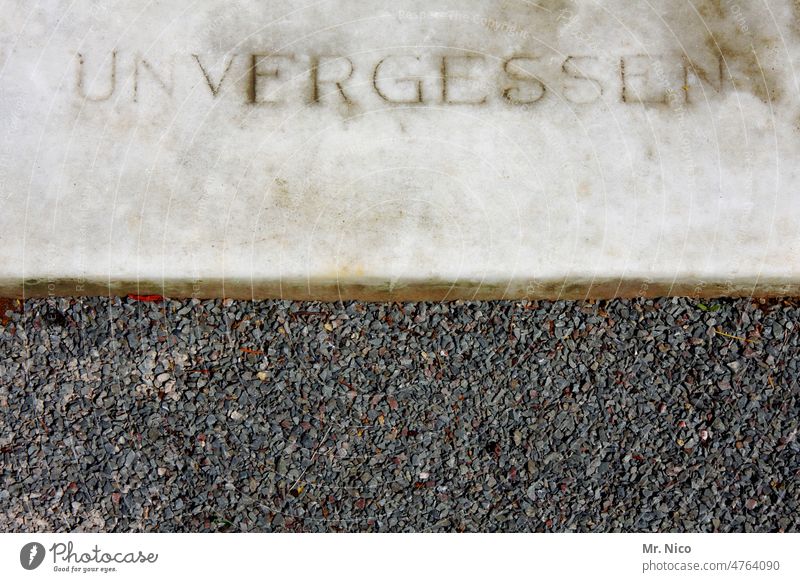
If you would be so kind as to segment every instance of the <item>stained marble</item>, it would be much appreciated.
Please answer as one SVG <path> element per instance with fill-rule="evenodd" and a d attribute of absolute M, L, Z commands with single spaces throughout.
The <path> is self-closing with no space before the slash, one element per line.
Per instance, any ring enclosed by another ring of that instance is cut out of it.
<path fill-rule="evenodd" d="M 800 100 L 796 66 L 800 52 L 800 13 L 797 2 L 575 0 L 440 1 L 330 0 L 303 5 L 294 1 L 6 2 L 0 34 L 0 295 L 154 293 L 181 296 L 401 299 L 612 297 L 616 296 L 794 294 L 800 291 Z"/>

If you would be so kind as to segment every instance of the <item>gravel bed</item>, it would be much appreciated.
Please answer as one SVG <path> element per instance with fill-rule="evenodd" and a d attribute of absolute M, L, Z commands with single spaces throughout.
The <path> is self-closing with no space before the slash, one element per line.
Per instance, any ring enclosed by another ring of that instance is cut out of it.
<path fill-rule="evenodd" d="M 800 306 L 793 300 L 550 302 L 477 302 L 390 304 L 148 300 L 105 297 L 4 302 L 0 342 L 0 531 L 419 531 L 690 532 L 800 531 L 800 357 Z"/>

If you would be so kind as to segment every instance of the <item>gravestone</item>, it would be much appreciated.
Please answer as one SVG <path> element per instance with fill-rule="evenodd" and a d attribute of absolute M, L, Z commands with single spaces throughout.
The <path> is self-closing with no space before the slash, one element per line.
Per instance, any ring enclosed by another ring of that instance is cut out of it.
<path fill-rule="evenodd" d="M 0 295 L 158 294 L 171 296 L 316 299 L 609 298 L 614 296 L 797 294 L 800 282 L 800 104 L 797 67 L 800 56 L 800 7 L 792 0 L 763 3 L 720 0 L 583 2 L 567 0 L 449 1 L 331 0 L 303 5 L 293 1 L 29 2 L 6 2 L 0 26 L 0 201 Z"/>

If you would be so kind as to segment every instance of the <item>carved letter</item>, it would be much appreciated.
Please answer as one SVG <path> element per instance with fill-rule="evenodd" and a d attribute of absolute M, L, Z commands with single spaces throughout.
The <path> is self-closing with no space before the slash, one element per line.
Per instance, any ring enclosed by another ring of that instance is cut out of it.
<path fill-rule="evenodd" d="M 343 83 L 351 78 L 354 72 L 354 63 L 348 58 L 344 57 L 340 58 L 322 59 L 316 56 L 311 60 L 311 76 L 312 88 L 311 103 L 321 103 L 320 85 L 326 83 L 334 83 L 345 103 L 353 103 L 345 92 L 343 87 Z M 348 65 L 348 71 L 345 76 L 339 75 L 339 78 L 330 79 L 320 74 L 320 68 L 326 68 L 325 63 L 341 63 L 345 61 Z"/>
<path fill-rule="evenodd" d="M 473 79 L 466 73 L 458 74 L 451 73 L 450 68 L 450 62 L 459 59 L 469 68 L 469 64 L 477 60 L 483 61 L 483 57 L 472 55 L 466 55 L 464 56 L 442 56 L 441 61 L 442 103 L 447 104 L 471 104 L 476 105 L 486 103 L 487 99 L 486 94 L 481 98 L 474 97 L 472 100 L 467 97 L 460 99 L 451 99 L 451 93 L 455 90 L 451 85 L 451 81 L 459 80 L 468 82 L 467 85 L 471 84 L 480 86 L 480 82 Z"/>
<path fill-rule="evenodd" d="M 587 75 L 586 66 L 599 61 L 598 57 L 588 56 L 569 56 L 563 63 L 562 70 L 571 81 L 568 85 L 565 81 L 563 94 L 566 100 L 576 104 L 587 104 L 596 102 L 603 94 L 603 88 L 600 81 Z"/>
<path fill-rule="evenodd" d="M 116 86 L 116 73 L 117 51 L 112 51 L 111 57 L 110 86 L 106 93 L 101 95 L 89 96 L 86 91 L 86 86 L 84 68 L 84 55 L 80 53 L 78 55 L 77 86 L 78 94 L 85 99 L 91 101 L 104 101 L 109 99 L 114 93 Z"/>
<path fill-rule="evenodd" d="M 535 103 L 542 99 L 546 92 L 546 86 L 535 75 L 519 66 L 515 69 L 511 67 L 517 62 L 524 61 L 532 63 L 540 59 L 536 57 L 520 56 L 515 56 L 505 61 L 503 68 L 505 73 L 513 80 L 526 82 L 531 85 L 527 96 L 522 95 L 523 91 L 521 87 L 508 87 L 503 90 L 503 98 L 510 103 L 516 105 L 525 105 Z"/>
<path fill-rule="evenodd" d="M 724 68 L 725 64 L 724 57 L 720 54 L 717 58 L 717 69 L 714 73 L 717 78 L 713 79 L 708 71 L 701 68 L 693 62 L 687 57 L 684 57 L 684 85 L 686 93 L 686 102 L 690 103 L 691 91 L 695 84 L 694 81 L 699 81 L 700 85 L 704 84 L 709 86 L 714 89 L 717 93 L 722 93 L 724 86 Z"/>
<path fill-rule="evenodd" d="M 637 103 L 645 105 L 668 105 L 677 95 L 677 91 L 683 80 L 676 75 L 673 79 L 669 80 L 663 64 L 665 61 L 671 65 L 675 64 L 674 59 L 669 59 L 662 55 L 634 55 L 630 57 L 623 57 L 620 61 L 620 72 L 622 87 L 621 98 L 623 103 Z"/>
<path fill-rule="evenodd" d="M 276 63 L 270 68 L 265 70 L 258 67 L 259 65 L 271 59 L 286 61 L 294 61 L 294 55 L 264 54 L 251 54 L 250 80 L 248 86 L 248 92 L 249 102 L 253 104 L 264 103 L 269 103 L 274 104 L 279 102 L 276 100 L 262 101 L 258 99 L 259 78 L 265 78 L 277 80 L 281 78 L 281 71 L 280 64 Z"/>
<path fill-rule="evenodd" d="M 196 54 L 192 54 L 203 74 L 208 86 L 211 91 L 213 96 L 216 97 L 232 65 L 236 55 L 231 56 L 218 82 L 215 86 L 207 71 L 201 62 L 199 56 Z"/>
<path fill-rule="evenodd" d="M 392 64 L 393 60 L 408 59 L 420 61 L 419 57 L 388 56 L 379 61 L 374 70 L 373 77 L 373 86 L 378 95 L 385 101 L 389 103 L 400 104 L 422 104 L 424 101 L 422 80 L 408 77 L 401 78 L 389 77 L 396 80 L 396 84 L 405 83 L 415 83 L 416 89 L 416 95 L 412 97 L 391 97 L 386 94 L 385 90 L 381 88 L 381 78 L 380 74 L 385 64 Z"/>
<path fill-rule="evenodd" d="M 135 62 L 134 77 L 134 94 L 133 98 L 134 102 L 138 102 L 140 79 L 140 71 L 144 69 L 148 70 L 150 74 L 168 95 L 172 96 L 173 86 L 172 71 L 170 71 L 169 81 L 166 81 L 155 72 L 152 66 L 148 61 L 138 57 Z"/>

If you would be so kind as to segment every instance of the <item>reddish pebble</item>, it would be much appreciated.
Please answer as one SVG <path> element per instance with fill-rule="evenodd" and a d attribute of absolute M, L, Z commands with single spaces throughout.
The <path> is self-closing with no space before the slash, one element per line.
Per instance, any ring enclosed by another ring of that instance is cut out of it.
<path fill-rule="evenodd" d="M 127 298 L 134 301 L 143 302 L 160 302 L 164 300 L 164 297 L 160 295 L 143 295 L 129 294 Z"/>

